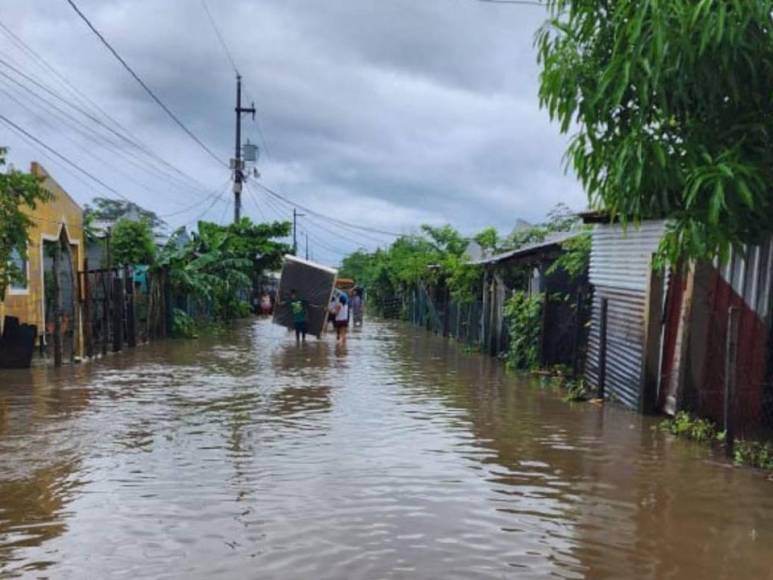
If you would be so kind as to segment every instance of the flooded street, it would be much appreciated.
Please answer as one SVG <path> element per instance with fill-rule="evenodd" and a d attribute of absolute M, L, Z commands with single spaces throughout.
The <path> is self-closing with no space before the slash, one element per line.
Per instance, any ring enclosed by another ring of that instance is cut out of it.
<path fill-rule="evenodd" d="M 337 348 L 331 336 L 297 348 L 291 334 L 265 321 L 248 322 L 219 337 L 156 343 L 94 363 L 70 368 L 6 372 L 0 375 L 0 577 L 103 578 L 578 578 L 773 578 L 773 484 L 753 470 L 729 468 L 704 448 L 652 431 L 653 421 L 610 407 L 563 403 L 560 392 L 504 374 L 501 364 L 401 324 L 373 322 L 352 333 L 347 349 Z"/>

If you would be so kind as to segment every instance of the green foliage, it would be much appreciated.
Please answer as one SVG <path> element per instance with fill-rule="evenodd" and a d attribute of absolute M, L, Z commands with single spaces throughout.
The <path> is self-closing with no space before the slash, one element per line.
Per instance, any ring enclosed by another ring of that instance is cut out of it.
<path fill-rule="evenodd" d="M 514 250 L 530 244 L 539 243 L 543 241 L 551 234 L 570 231 L 578 225 L 580 221 L 576 214 L 569 207 L 562 203 L 558 203 L 548 214 L 546 221 L 514 232 L 503 244 L 503 249 Z"/>
<path fill-rule="evenodd" d="M 563 399 L 566 402 L 583 402 L 589 400 L 591 397 L 591 393 L 587 386 L 583 380 L 568 380 L 563 383 L 566 393 Z"/>
<path fill-rule="evenodd" d="M 118 266 L 149 265 L 154 263 L 156 250 L 150 223 L 146 221 L 133 221 L 126 219 L 120 219 L 112 229 L 111 239 L 113 263 Z"/>
<path fill-rule="evenodd" d="M 662 421 L 659 425 L 659 429 L 674 435 L 700 442 L 711 442 L 722 438 L 723 434 L 717 430 L 716 425 L 712 422 L 706 419 L 697 418 L 684 411 L 679 411 L 674 418 Z"/>
<path fill-rule="evenodd" d="M 590 262 L 591 246 L 591 233 L 587 228 L 576 236 L 565 241 L 562 245 L 563 252 L 545 272 L 549 275 L 561 270 L 565 271 L 572 278 L 576 278 L 585 274 L 588 270 Z"/>
<path fill-rule="evenodd" d="M 268 224 L 254 224 L 247 218 L 243 218 L 240 222 L 226 226 L 205 222 L 198 222 L 198 232 L 194 233 L 190 242 L 180 248 L 175 235 L 159 253 L 155 266 L 156 270 L 168 270 L 173 292 L 179 295 L 190 295 L 196 297 L 201 303 L 211 305 L 215 318 L 223 320 L 248 316 L 251 308 L 239 296 L 251 292 L 253 283 L 265 270 L 278 268 L 284 255 L 290 252 L 289 245 L 276 241 L 276 237 L 284 237 L 290 232 L 290 224 L 283 222 Z"/>
<path fill-rule="evenodd" d="M 510 340 L 510 346 L 507 356 L 508 366 L 515 369 L 523 369 L 530 370 L 539 367 L 540 340 L 544 299 L 544 294 L 535 294 L 531 296 L 522 291 L 516 291 L 507 302 L 504 311 L 509 330 Z"/>
<path fill-rule="evenodd" d="M 773 470 L 773 443 L 767 442 L 747 441 L 739 440 L 734 442 L 734 460 L 736 464 L 742 464 L 751 466 L 766 470 Z"/>
<path fill-rule="evenodd" d="M 41 187 L 40 180 L 32 175 L 12 170 L 8 171 L 0 171 L 0 302 L 4 299 L 6 289 L 14 282 L 23 282 L 26 273 L 21 271 L 11 260 L 14 250 L 23 256 L 27 256 L 27 246 L 29 235 L 29 231 L 33 223 L 24 210 L 25 207 L 34 209 L 38 203 L 44 203 L 52 198 L 50 193 Z M 0 169 L 5 166 L 5 149 L 0 148 Z"/>
<path fill-rule="evenodd" d="M 173 312 L 173 326 L 172 335 L 176 338 L 185 338 L 190 339 L 199 337 L 195 321 L 185 311 L 175 308 Z"/>
<path fill-rule="evenodd" d="M 732 245 L 758 242 L 769 233 L 773 222 L 773 197 L 769 194 L 773 175 L 773 112 L 773 0 L 665 0 L 612 2 L 600 1 L 547 0 L 551 16 L 537 36 L 541 75 L 540 100 L 564 132 L 574 132 L 566 157 L 583 184 L 593 207 L 607 210 L 625 223 L 664 216 L 672 221 L 660 252 L 671 261 L 683 256 L 699 258 L 726 254 Z"/>
<path fill-rule="evenodd" d="M 484 250 L 488 250 L 494 252 L 498 251 L 500 244 L 499 235 L 495 227 L 487 227 L 476 235 L 475 234 L 474 239 Z"/>
<path fill-rule="evenodd" d="M 153 211 L 147 210 L 132 202 L 128 201 L 97 197 L 92 200 L 93 204 L 86 204 L 84 211 L 84 218 L 93 220 L 99 220 L 109 222 L 117 222 L 123 218 L 127 218 L 133 221 L 143 221 L 147 222 L 153 231 L 167 224 L 154 213 Z"/>
<path fill-rule="evenodd" d="M 459 302 L 473 301 L 478 298 L 482 284 L 482 269 L 468 263 L 464 253 L 470 241 L 449 225 L 438 227 L 423 225 L 420 235 L 399 237 L 389 248 L 368 252 L 360 250 L 343 259 L 340 276 L 356 279 L 357 284 L 366 288 L 370 303 L 376 306 L 390 303 L 403 292 L 420 285 L 447 286 L 453 299 Z M 483 238 L 498 239 L 497 232 L 490 228 L 482 232 Z"/>

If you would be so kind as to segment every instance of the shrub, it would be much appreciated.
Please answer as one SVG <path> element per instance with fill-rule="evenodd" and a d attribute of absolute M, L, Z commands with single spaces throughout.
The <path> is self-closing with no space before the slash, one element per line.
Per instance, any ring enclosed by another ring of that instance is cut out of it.
<path fill-rule="evenodd" d="M 515 291 L 505 306 L 505 316 L 508 326 L 510 337 L 510 346 L 507 356 L 508 366 L 515 369 L 533 369 L 539 366 L 539 342 L 541 334 L 542 311 L 544 302 L 544 294 L 540 293 L 529 296 L 525 291 Z"/>

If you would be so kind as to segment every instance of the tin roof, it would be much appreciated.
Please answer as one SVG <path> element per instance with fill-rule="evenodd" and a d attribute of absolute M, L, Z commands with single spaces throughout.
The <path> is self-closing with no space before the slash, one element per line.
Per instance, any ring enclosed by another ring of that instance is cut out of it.
<path fill-rule="evenodd" d="M 545 250 L 559 246 L 567 240 L 577 236 L 582 232 L 574 231 L 558 232 L 548 235 L 544 240 L 526 245 L 516 249 L 479 260 L 470 262 L 472 265 L 490 265 L 516 258 L 524 257 L 528 255 L 538 253 L 542 250 Z"/>

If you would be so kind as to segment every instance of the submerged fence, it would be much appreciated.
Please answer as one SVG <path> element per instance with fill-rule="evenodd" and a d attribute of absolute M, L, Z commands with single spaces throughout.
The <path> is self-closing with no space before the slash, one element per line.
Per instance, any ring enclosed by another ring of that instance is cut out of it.
<path fill-rule="evenodd" d="M 79 273 L 80 302 L 83 324 L 83 351 L 87 357 L 119 351 L 125 346 L 132 347 L 155 338 L 163 338 L 172 333 L 172 303 L 168 275 L 165 271 L 151 273 L 145 269 L 116 268 L 88 270 Z"/>
<path fill-rule="evenodd" d="M 433 298 L 425 287 L 418 287 L 411 292 L 405 301 L 406 317 L 412 324 L 423 327 L 436 334 L 454 338 L 470 347 L 477 347 L 481 345 L 482 339 L 482 316 L 483 308 L 482 303 L 478 302 L 459 303 L 449 299 L 447 293 L 442 293 L 440 297 Z"/>

